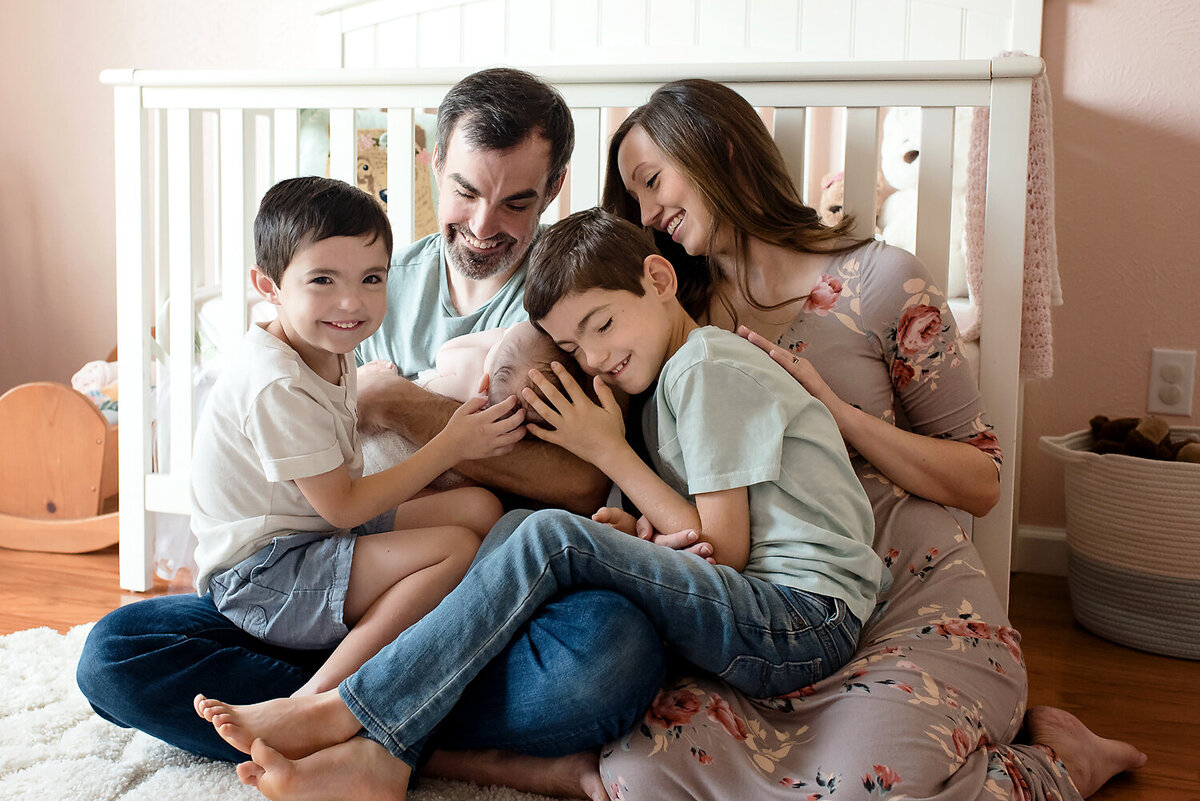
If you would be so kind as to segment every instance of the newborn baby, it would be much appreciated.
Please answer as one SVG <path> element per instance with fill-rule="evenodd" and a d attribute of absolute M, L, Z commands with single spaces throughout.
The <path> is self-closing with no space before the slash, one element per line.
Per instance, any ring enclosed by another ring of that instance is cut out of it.
<path fill-rule="evenodd" d="M 585 388 L 590 388 L 590 381 L 585 378 L 574 359 L 556 346 L 549 336 L 528 322 L 521 322 L 507 328 L 496 328 L 464 335 L 447 341 L 436 353 L 435 367 L 417 374 L 415 382 L 429 390 L 461 402 L 476 394 L 486 392 L 491 406 L 515 394 L 526 411 L 526 422 L 544 425 L 544 420 L 521 398 L 521 389 L 532 385 L 529 378 L 530 369 L 540 369 L 554 384 L 558 383 L 550 367 L 551 361 L 560 361 Z M 398 434 L 389 431 L 363 437 L 364 473 L 373 473 L 391 466 L 414 452 L 415 447 Z M 472 483 L 452 470 L 430 485 L 435 489 L 443 490 Z M 396 371 L 397 367 L 389 362 L 373 361 L 359 369 Z"/>

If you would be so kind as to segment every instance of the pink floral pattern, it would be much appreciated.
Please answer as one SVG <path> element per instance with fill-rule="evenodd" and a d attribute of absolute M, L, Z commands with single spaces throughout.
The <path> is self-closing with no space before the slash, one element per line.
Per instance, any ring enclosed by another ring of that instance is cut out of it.
<path fill-rule="evenodd" d="M 843 289 L 843 283 L 840 278 L 826 274 L 821 274 L 817 284 L 811 291 L 803 305 L 803 311 L 807 313 L 813 313 L 819 316 L 825 316 L 837 303 Z"/>
<path fill-rule="evenodd" d="M 1020 801 L 1028 797 L 1080 801 L 1061 764 L 1043 748 L 1011 744 L 1024 715 L 1026 679 L 1018 632 L 1012 628 L 968 537 L 944 508 L 898 489 L 860 456 L 852 458 L 877 515 L 875 548 L 892 574 L 893 585 L 863 630 L 856 654 L 842 669 L 818 683 L 775 698 L 748 699 L 712 677 L 681 677 L 663 690 L 643 724 L 602 753 L 601 771 L 615 798 L 650 801 L 722 801 L 735 798 L 852 800 L 915 797 L 947 801 Z M 827 273 L 842 283 L 833 305 L 800 313 L 778 344 L 806 357 L 836 393 L 883 420 L 896 421 L 898 410 L 916 432 L 972 443 L 998 461 L 1000 457 L 942 297 L 919 264 L 901 251 L 873 243 L 831 260 Z M 958 769 L 981 757 L 987 772 Z"/>

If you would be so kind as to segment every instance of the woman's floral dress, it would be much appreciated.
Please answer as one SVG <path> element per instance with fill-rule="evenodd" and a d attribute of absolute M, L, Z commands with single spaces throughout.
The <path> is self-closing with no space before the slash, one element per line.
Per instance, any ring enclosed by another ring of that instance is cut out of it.
<path fill-rule="evenodd" d="M 751 700 L 709 675 L 670 678 L 640 726 L 602 753 L 601 771 L 612 799 L 629 799 L 835 799 L 1079 799 L 1063 768 L 1047 748 L 1011 743 L 1021 725 L 1026 699 L 1026 677 L 1018 632 L 1012 629 L 975 549 L 956 520 L 944 507 L 904 492 L 852 452 L 857 472 L 873 503 L 877 525 L 875 548 L 892 572 L 895 583 L 864 628 L 856 657 L 835 675 L 783 697 Z M 914 432 L 972 443 L 1001 461 L 943 294 L 917 260 L 902 250 L 874 242 L 832 258 L 830 267 L 779 344 L 810 360 L 837 395 L 890 422 L 901 418 Z"/>

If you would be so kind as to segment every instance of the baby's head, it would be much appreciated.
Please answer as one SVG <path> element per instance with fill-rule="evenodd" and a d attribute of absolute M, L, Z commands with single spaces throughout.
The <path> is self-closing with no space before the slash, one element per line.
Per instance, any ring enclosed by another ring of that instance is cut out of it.
<path fill-rule="evenodd" d="M 484 370 L 489 376 L 489 404 L 495 404 L 515 394 L 526 411 L 526 422 L 542 425 L 546 421 L 523 399 L 521 390 L 527 386 L 538 392 L 528 376 L 531 369 L 538 369 L 554 384 L 561 387 L 550 366 L 553 361 L 559 361 L 586 390 L 590 390 L 590 382 L 578 367 L 576 361 L 555 345 L 549 336 L 529 322 L 520 322 L 509 328 L 501 340 L 489 350 L 484 362 Z"/>

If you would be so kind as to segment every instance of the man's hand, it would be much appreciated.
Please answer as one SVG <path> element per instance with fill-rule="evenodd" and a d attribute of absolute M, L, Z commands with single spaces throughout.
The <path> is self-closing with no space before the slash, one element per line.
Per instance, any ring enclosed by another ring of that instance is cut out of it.
<path fill-rule="evenodd" d="M 592 401 L 560 362 L 554 361 L 550 366 L 563 387 L 562 392 L 538 370 L 531 370 L 529 376 L 545 400 L 529 386 L 522 390 L 524 399 L 553 429 L 529 424 L 528 429 L 538 438 L 559 446 L 602 469 L 605 457 L 629 446 L 625 439 L 625 429 L 623 413 L 610 388 L 597 376 L 594 380 L 594 386 L 599 405 Z"/>

